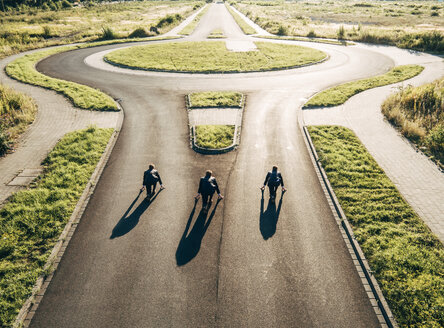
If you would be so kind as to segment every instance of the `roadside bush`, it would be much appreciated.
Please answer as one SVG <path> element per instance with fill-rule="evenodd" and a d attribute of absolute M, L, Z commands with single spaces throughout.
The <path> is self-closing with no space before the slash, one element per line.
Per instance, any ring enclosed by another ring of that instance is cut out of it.
<path fill-rule="evenodd" d="M 317 36 L 314 30 L 310 30 L 308 34 L 307 33 L 307 37 L 316 37 Z"/>
<path fill-rule="evenodd" d="M 102 27 L 102 34 L 100 39 L 103 40 L 110 40 L 118 38 L 118 37 L 110 27 Z"/>
<path fill-rule="evenodd" d="M 343 25 L 341 25 L 338 30 L 337 32 L 337 36 L 338 40 L 343 40 L 345 35 L 345 29 Z"/>
<path fill-rule="evenodd" d="M 411 34 L 406 34 L 397 42 L 397 46 L 401 48 L 413 49 L 421 51 L 444 52 L 444 35 L 436 31 L 431 32 Z"/>
<path fill-rule="evenodd" d="M 418 87 L 409 86 L 392 95 L 386 99 L 381 108 L 382 112 L 388 120 L 399 129 L 403 135 L 421 147 L 428 153 L 433 155 L 439 166 L 444 163 L 444 78 L 434 82 Z"/>
<path fill-rule="evenodd" d="M 168 15 L 161 19 L 159 21 L 156 26 L 158 28 L 162 28 L 166 26 L 170 25 L 183 19 L 181 15 L 179 14 L 175 14 L 177 15 Z"/>
<path fill-rule="evenodd" d="M 140 27 L 136 29 L 131 33 L 130 33 L 128 37 L 131 38 L 142 38 L 150 36 L 150 35 L 144 28 Z"/>
<path fill-rule="evenodd" d="M 284 25 L 279 25 L 278 30 L 276 34 L 280 36 L 284 36 L 288 34 L 288 30 L 287 27 L 283 26 Z"/>

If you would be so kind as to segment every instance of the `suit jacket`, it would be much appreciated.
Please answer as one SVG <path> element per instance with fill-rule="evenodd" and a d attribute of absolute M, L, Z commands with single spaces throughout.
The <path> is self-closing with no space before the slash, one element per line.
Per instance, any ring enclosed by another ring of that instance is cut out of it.
<path fill-rule="evenodd" d="M 160 175 L 157 170 L 153 169 L 151 170 L 149 169 L 144 172 L 143 183 L 144 186 L 158 182 L 162 185 L 162 181 Z"/>
<path fill-rule="evenodd" d="M 279 171 L 275 173 L 274 173 L 271 171 L 269 171 L 266 176 L 264 183 L 264 185 L 271 185 L 275 185 L 279 186 L 280 184 L 283 188 L 284 186 L 284 182 L 281 174 Z"/>
<path fill-rule="evenodd" d="M 215 190 L 219 195 L 220 193 L 220 191 L 215 177 L 209 177 L 211 178 L 203 177 L 200 180 L 199 186 L 198 193 L 203 194 L 213 194 Z"/>

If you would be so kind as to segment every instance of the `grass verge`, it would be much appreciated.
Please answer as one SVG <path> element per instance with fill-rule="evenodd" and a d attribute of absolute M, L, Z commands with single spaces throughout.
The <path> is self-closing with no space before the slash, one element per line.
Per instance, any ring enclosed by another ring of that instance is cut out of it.
<path fill-rule="evenodd" d="M 64 136 L 50 153 L 43 163 L 44 167 L 44 172 L 28 190 L 20 191 L 12 195 L 6 204 L 0 211 L 0 292 L 2 296 L 0 302 L 0 327 L 11 327 L 22 305 L 30 295 L 37 278 L 44 273 L 44 266 L 56 241 L 70 217 L 112 134 L 113 129 L 99 129 L 91 126 L 90 128 L 70 133 Z"/>
<path fill-rule="evenodd" d="M 105 45 L 112 44 L 141 41 L 140 37 L 133 39 L 129 39 L 111 40 L 87 43 L 74 46 L 67 46 L 38 51 L 34 53 L 23 56 L 8 64 L 6 70 L 8 75 L 22 82 L 46 88 L 61 93 L 71 100 L 74 105 L 83 109 L 109 111 L 119 111 L 113 99 L 99 90 L 72 82 L 49 77 L 39 72 L 35 69 L 35 65 L 41 60 L 55 54 L 72 50 Z M 162 40 L 171 38 L 157 37 L 152 37 L 148 40 Z"/>
<path fill-rule="evenodd" d="M 231 52 L 226 49 L 225 42 L 219 41 L 209 41 L 207 42 L 191 42 L 159 44 L 132 47 L 111 52 L 105 57 L 108 62 L 118 65 L 138 69 L 161 71 L 172 71 L 202 73 L 220 73 L 262 71 L 291 68 L 318 62 L 326 58 L 326 54 L 318 50 L 294 45 L 289 45 L 265 42 L 256 42 L 257 51 L 241 52 Z"/>
<path fill-rule="evenodd" d="M 353 133 L 346 128 L 335 126 L 308 127 L 308 129 L 322 164 L 344 211 L 353 228 L 356 239 L 360 244 L 389 305 L 401 327 L 440 327 L 444 326 L 443 307 L 443 276 L 444 250 L 443 245 L 409 206 L 389 179 Z"/>
<path fill-rule="evenodd" d="M 255 37 L 264 39 L 285 40 L 294 41 L 311 42 L 329 44 L 338 45 L 342 45 L 346 46 L 350 45 L 354 45 L 354 43 L 349 41 L 340 41 L 328 39 L 316 38 L 303 37 L 289 36 L 277 36 L 269 35 L 271 36 L 266 36 L 260 35 L 262 36 L 257 36 Z"/>
<path fill-rule="evenodd" d="M 220 29 L 216 29 L 214 30 L 209 34 L 207 38 L 210 39 L 218 39 L 225 38 L 225 36 L 222 30 Z"/>
<path fill-rule="evenodd" d="M 233 125 L 199 125 L 195 127 L 196 146 L 208 149 L 220 149 L 228 147 L 232 145 L 234 136 L 235 126 Z"/>
<path fill-rule="evenodd" d="M 21 134 L 25 131 L 26 127 L 34 121 L 37 111 L 37 107 L 33 99 L 26 95 L 15 91 L 7 87 L 0 84 L 0 157 L 14 148 L 14 143 Z"/>
<path fill-rule="evenodd" d="M 243 95 L 237 92 L 198 92 L 196 93 L 192 93 L 188 96 L 189 104 L 190 108 L 198 108 L 221 107 L 234 107 L 241 108 Z"/>
<path fill-rule="evenodd" d="M 345 83 L 318 93 L 307 102 L 303 108 L 339 106 L 344 103 L 351 97 L 359 93 L 369 89 L 387 85 L 403 81 L 413 77 L 421 73 L 424 68 L 422 66 L 414 65 L 405 65 L 403 66 L 397 66 L 387 73 L 377 76 L 352 82 Z"/>
<path fill-rule="evenodd" d="M 206 14 L 206 13 L 210 7 L 210 5 L 207 5 L 206 8 L 205 8 L 194 18 L 192 22 L 191 22 L 182 29 L 178 34 L 183 35 L 188 35 L 192 34 L 200 21 L 201 17 Z"/>
<path fill-rule="evenodd" d="M 444 169 L 444 78 L 434 82 L 418 87 L 409 86 L 390 96 L 386 100 L 382 105 L 382 112 L 389 121 L 400 130 L 403 135 L 413 142 L 436 162 L 441 169 Z"/>
<path fill-rule="evenodd" d="M 257 32 L 257 31 L 247 23 L 246 24 L 245 20 L 236 13 L 226 1 L 225 5 L 227 9 L 230 13 L 236 22 L 245 34 L 249 35 L 258 33 Z"/>

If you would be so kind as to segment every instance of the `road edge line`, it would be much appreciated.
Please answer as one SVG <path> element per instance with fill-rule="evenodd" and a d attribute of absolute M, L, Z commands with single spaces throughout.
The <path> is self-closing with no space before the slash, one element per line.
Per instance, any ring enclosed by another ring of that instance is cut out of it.
<path fill-rule="evenodd" d="M 33 288 L 32 293 L 25 302 L 19 312 L 13 325 L 14 328 L 24 327 L 25 328 L 29 327 L 31 321 L 51 281 L 65 251 L 76 229 L 93 193 L 107 163 L 119 136 L 123 124 L 124 114 L 123 108 L 117 103 L 119 109 L 119 116 L 115 128 L 99 161 L 86 186 L 81 196 L 78 201 L 76 206 L 52 250 L 48 259 L 44 266 L 44 273 L 38 278 Z"/>
<path fill-rule="evenodd" d="M 319 181 L 334 217 L 351 256 L 356 269 L 375 313 L 382 328 L 399 328 L 397 323 L 375 277 L 361 248 L 355 237 L 351 226 L 336 196 L 325 171 L 320 162 L 318 155 L 314 146 L 306 125 L 300 126 L 305 137 L 304 140 Z"/>

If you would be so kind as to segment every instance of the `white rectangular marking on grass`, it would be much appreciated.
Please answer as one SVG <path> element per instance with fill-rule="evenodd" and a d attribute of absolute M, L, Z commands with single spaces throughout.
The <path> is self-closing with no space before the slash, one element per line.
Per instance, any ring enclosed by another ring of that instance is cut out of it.
<path fill-rule="evenodd" d="M 254 42 L 250 41 L 236 40 L 226 40 L 225 43 L 226 43 L 226 47 L 228 51 L 237 52 L 242 52 L 254 51 L 258 50 Z"/>

